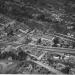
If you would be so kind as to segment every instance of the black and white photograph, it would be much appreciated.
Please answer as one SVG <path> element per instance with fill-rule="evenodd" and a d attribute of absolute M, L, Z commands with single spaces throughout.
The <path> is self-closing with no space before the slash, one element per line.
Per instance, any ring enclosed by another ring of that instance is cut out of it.
<path fill-rule="evenodd" d="M 44 75 L 51 74 L 61 75 L 66 74 L 75 74 L 75 0 L 0 0 L 0 74 L 39 74 L 46 74 Z"/>

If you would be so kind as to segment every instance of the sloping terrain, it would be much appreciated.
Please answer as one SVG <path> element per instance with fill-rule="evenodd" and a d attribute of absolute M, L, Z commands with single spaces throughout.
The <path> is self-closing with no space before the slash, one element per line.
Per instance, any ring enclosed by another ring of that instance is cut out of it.
<path fill-rule="evenodd" d="M 64 0 L 66 1 L 60 0 L 42 0 L 44 1 L 40 0 L 42 1 L 36 0 L 28 0 L 30 1 L 26 0 L 21 0 L 23 1 L 19 0 L 20 1 L 16 0 L 8 0 L 4 1 L 0 1 L 4 4 L 1 5 L 1 10 L 4 10 L 2 11 L 1 12 L 11 17 L 12 18 L 14 18 L 18 20 L 19 21 L 21 21 L 27 24 L 30 28 L 35 29 L 33 28 L 37 28 L 43 31 L 44 32 L 49 32 L 49 34 L 52 30 L 52 32 L 55 31 L 59 33 L 67 34 L 68 32 L 72 33 L 72 31 L 74 31 L 75 26 L 74 28 L 75 21 L 74 23 L 75 20 L 74 15 L 75 4 L 74 4 L 75 2 L 71 0 L 72 1 L 68 0 Z M 67 27 L 69 26 L 73 26 L 73 29 L 71 30 L 68 30 Z"/>

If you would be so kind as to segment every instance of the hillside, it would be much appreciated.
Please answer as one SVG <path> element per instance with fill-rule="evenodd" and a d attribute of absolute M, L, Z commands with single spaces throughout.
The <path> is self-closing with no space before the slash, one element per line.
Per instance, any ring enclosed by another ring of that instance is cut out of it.
<path fill-rule="evenodd" d="M 40 0 L 41 1 L 37 0 L 28 0 L 30 1 L 26 0 L 3 0 L 5 1 L 1 0 L 0 5 L 0 9 L 3 11 L 0 11 L 0 12 L 5 14 L 6 15 L 11 16 L 9 17 L 14 18 L 18 20 L 19 21 L 21 21 L 28 25 L 31 29 L 37 28 L 43 31 L 44 32 L 48 32 L 50 33 L 51 31 L 54 32 L 66 34 L 69 32 L 72 33 L 73 30 L 74 32 L 75 25 L 74 27 L 75 23 L 75 10 L 74 12 L 75 6 L 75 1 L 73 0 L 63 0 L 65 1 L 61 0 L 42 0 L 44 1 Z M 69 26 L 73 26 L 73 27 L 70 31 L 70 28 L 68 31 L 67 27 Z"/>

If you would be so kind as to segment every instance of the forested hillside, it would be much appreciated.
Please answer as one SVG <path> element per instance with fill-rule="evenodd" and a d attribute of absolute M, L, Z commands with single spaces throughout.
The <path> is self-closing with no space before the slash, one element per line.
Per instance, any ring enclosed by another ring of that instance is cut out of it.
<path fill-rule="evenodd" d="M 74 11 L 75 7 L 75 1 L 73 0 L 0 0 L 0 7 L 1 11 L 0 12 L 5 14 L 6 15 L 10 16 L 11 18 L 15 18 L 16 20 L 21 21 L 28 25 L 31 29 L 35 29 L 36 28 L 43 31 L 44 32 L 50 32 L 48 33 L 53 32 L 61 33 L 65 34 L 70 33 L 74 35 L 75 35 L 74 30 L 75 32 L 75 9 Z"/>

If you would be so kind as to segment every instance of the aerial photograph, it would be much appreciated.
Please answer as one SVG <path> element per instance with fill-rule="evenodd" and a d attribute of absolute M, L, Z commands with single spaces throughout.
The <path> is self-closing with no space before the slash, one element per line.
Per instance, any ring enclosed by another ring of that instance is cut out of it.
<path fill-rule="evenodd" d="M 58 74 L 56 75 L 65 74 L 75 74 L 75 0 L 0 0 L 0 74 Z"/>

